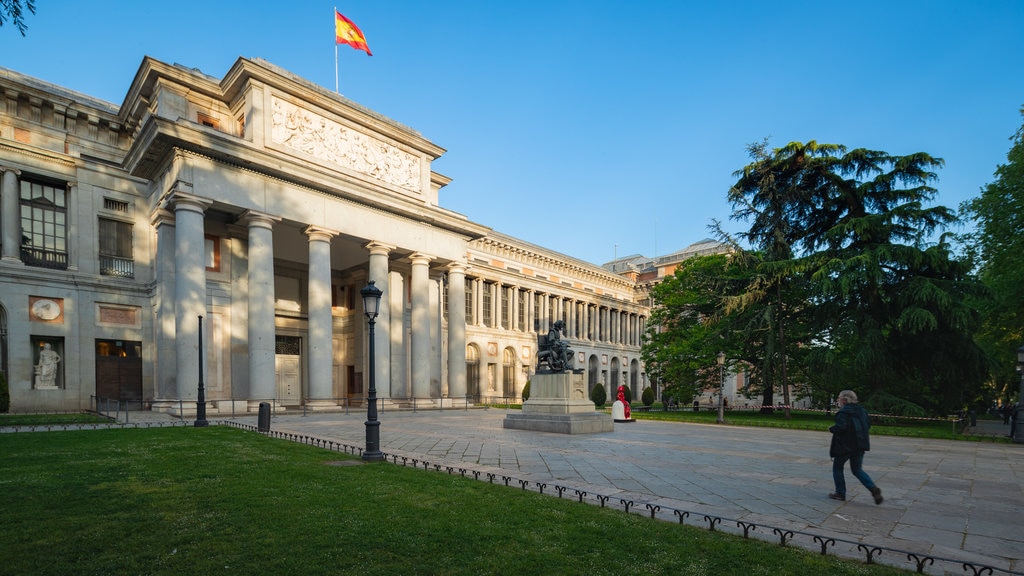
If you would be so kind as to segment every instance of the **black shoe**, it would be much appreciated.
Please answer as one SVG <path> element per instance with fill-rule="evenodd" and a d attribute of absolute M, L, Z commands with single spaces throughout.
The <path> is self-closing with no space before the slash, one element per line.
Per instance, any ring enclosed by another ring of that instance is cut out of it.
<path fill-rule="evenodd" d="M 845 495 L 833 492 L 828 494 L 828 498 L 841 501 L 845 501 Z"/>
<path fill-rule="evenodd" d="M 881 494 L 881 490 L 877 487 L 872 487 L 870 491 L 874 499 L 875 505 L 880 505 L 884 500 Z"/>

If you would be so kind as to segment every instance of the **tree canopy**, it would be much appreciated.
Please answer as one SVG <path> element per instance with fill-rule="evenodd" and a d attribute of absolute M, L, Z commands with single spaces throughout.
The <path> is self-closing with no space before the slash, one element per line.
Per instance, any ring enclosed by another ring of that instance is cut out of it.
<path fill-rule="evenodd" d="M 993 382 L 996 394 L 1003 402 L 1011 402 L 1017 393 L 1021 375 L 1015 372 L 1016 349 L 1024 344 L 1024 236 L 1024 133 L 1023 124 L 1013 136 L 1006 163 L 998 166 L 995 172 L 995 180 L 983 188 L 980 195 L 964 203 L 961 208 L 965 218 L 974 223 L 973 231 L 964 237 L 968 253 L 977 264 L 978 275 L 991 294 L 991 298 L 980 301 L 984 320 L 978 339 L 993 360 Z"/>
<path fill-rule="evenodd" d="M 745 363 L 767 406 L 775 389 L 783 391 L 788 406 L 790 385 L 809 386 L 826 396 L 850 387 L 869 399 L 873 393 L 883 393 L 934 414 L 956 409 L 979 388 L 987 375 L 986 357 L 973 338 L 981 320 L 977 307 L 985 292 L 966 259 L 955 257 L 943 231 L 958 220 L 955 213 L 944 206 L 929 206 L 937 191 L 931 185 L 944 161 L 921 152 L 904 156 L 811 141 L 769 150 L 766 141 L 748 147 L 753 162 L 738 171 L 728 197 L 733 206 L 733 219 L 749 223 L 749 228 L 732 241 L 737 252 L 721 260 L 681 265 L 673 278 L 656 288 L 650 339 L 644 351 L 666 378 L 699 384 L 692 361 L 714 359 L 707 346 L 689 342 L 697 338 L 730 345 L 725 354 Z M 671 342 L 671 352 L 652 349 Z M 731 270 L 728 284 L 720 281 Z"/>

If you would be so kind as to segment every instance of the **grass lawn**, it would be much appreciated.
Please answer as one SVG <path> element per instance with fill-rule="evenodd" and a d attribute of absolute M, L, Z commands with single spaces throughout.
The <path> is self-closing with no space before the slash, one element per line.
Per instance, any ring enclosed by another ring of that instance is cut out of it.
<path fill-rule="evenodd" d="M 895 568 L 846 560 L 650 518 L 454 475 L 384 463 L 364 464 L 355 457 L 233 428 L 216 426 L 0 434 L 0 485 L 3 502 L 0 517 L 0 575 L 161 575 L 480 574 L 654 574 L 707 575 L 908 574 Z"/>
<path fill-rule="evenodd" d="M 1004 437 L 965 435 L 957 431 L 954 421 L 939 419 L 925 419 L 872 415 L 871 435 L 880 435 L 1003 443 L 1012 441 Z M 834 413 L 828 414 L 819 411 L 799 410 L 791 410 L 791 419 L 786 419 L 783 410 L 777 410 L 772 414 L 762 414 L 758 411 L 735 409 L 725 411 L 726 424 L 731 425 L 782 428 L 820 431 L 825 432 L 834 422 Z M 655 404 L 648 412 L 633 405 L 632 418 L 695 423 L 714 424 L 717 418 L 717 409 L 708 410 L 703 405 L 698 413 L 686 408 L 664 412 L 659 404 Z M 604 408 L 610 413 L 610 405 Z"/>

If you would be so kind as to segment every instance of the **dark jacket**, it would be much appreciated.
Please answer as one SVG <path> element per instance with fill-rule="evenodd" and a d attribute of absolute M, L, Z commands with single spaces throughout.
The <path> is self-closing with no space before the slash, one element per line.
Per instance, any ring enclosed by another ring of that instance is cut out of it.
<path fill-rule="evenodd" d="M 848 403 L 835 414 L 835 425 L 829 428 L 833 435 L 832 443 L 830 449 L 830 457 L 850 455 L 855 452 L 870 451 L 869 431 L 870 425 L 870 419 L 865 409 L 858 404 Z"/>

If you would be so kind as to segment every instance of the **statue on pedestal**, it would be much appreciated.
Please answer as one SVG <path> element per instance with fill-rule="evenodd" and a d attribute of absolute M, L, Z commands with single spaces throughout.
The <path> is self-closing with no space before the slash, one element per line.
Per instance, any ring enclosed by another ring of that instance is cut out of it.
<path fill-rule="evenodd" d="M 564 372 L 572 369 L 573 360 L 575 352 L 569 347 L 569 343 L 561 338 L 561 334 L 565 332 L 565 322 L 559 319 L 552 326 L 546 335 L 542 334 L 538 335 L 537 372 L 541 372 L 541 366 L 546 364 L 549 372 Z"/>

